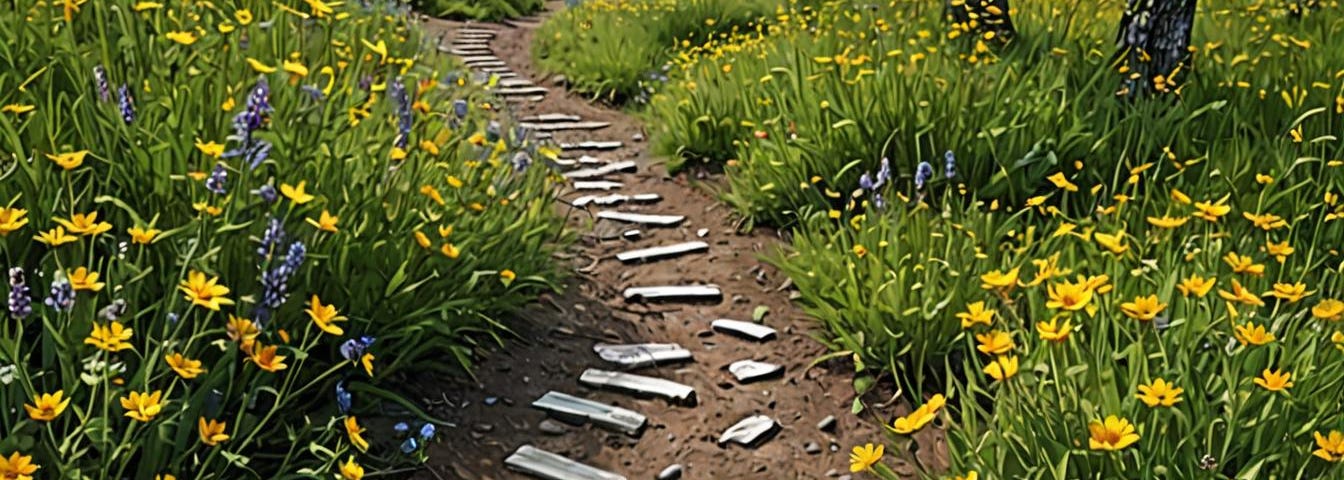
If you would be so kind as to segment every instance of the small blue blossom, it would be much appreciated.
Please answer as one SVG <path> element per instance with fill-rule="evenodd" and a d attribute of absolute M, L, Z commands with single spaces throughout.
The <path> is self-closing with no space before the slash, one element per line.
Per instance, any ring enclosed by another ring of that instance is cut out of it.
<path fill-rule="evenodd" d="M 949 180 L 955 178 L 957 174 L 955 154 L 950 150 L 945 153 L 945 178 Z"/>
<path fill-rule="evenodd" d="M 917 190 L 922 190 L 929 180 L 933 177 L 934 173 L 932 165 L 926 161 L 921 161 L 917 168 L 914 180 L 915 184 Z"/>
<path fill-rule="evenodd" d="M 75 292 L 67 279 L 60 278 L 51 284 L 50 295 L 44 300 L 44 304 L 59 311 L 68 311 L 72 309 L 75 301 Z"/>
<path fill-rule="evenodd" d="M 119 99 L 119 106 L 124 123 L 129 124 L 133 123 L 135 116 L 134 99 L 128 86 L 124 84 L 118 89 Z"/>
<path fill-rule="evenodd" d="M 12 317 L 21 319 L 27 317 L 32 311 L 31 305 L 32 301 L 30 289 L 27 284 L 23 269 L 20 267 L 12 267 L 9 271 L 9 283 L 11 287 L 8 297 L 8 308 L 9 312 Z"/>
<path fill-rule="evenodd" d="M 217 195 L 222 195 L 226 193 L 225 183 L 227 179 L 227 170 L 222 163 L 217 163 L 211 173 L 205 182 L 206 189 Z"/>

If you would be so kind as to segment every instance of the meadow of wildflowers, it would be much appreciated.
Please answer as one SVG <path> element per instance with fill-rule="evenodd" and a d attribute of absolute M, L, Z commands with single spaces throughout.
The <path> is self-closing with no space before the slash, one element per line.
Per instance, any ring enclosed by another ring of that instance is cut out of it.
<path fill-rule="evenodd" d="M 1199 2 L 1188 57 L 1154 78 L 1140 78 L 1115 41 L 1126 1 L 1012 2 L 1012 38 L 947 21 L 943 2 L 902 0 L 883 4 L 779 2 L 774 13 L 739 31 L 668 42 L 666 81 L 656 86 L 646 109 L 658 148 L 685 161 L 723 165 L 728 184 L 722 197 L 751 221 L 791 228 L 791 245 L 768 258 L 792 278 L 801 305 L 825 327 L 836 357 L 854 358 L 857 389 L 867 390 L 889 377 L 912 406 L 907 416 L 882 419 L 890 434 L 853 450 L 854 472 L 894 479 L 887 462 L 909 450 L 910 434 L 935 424 L 947 431 L 950 470 L 925 469 L 936 478 L 1337 478 L 1344 455 L 1344 284 L 1339 239 L 1344 237 L 1344 146 L 1344 20 L 1339 3 L 1254 0 Z"/>
<path fill-rule="evenodd" d="M 434 16 L 459 19 L 484 20 L 497 20 L 520 17 L 538 12 L 544 7 L 544 0 L 414 0 L 412 3 L 418 11 Z"/>
<path fill-rule="evenodd" d="M 552 209 L 553 180 L 545 168 L 529 168 L 540 152 L 496 112 L 477 87 L 427 46 L 406 4 L 391 1 L 165 2 L 118 0 L 21 1 L 0 14 L 0 260 L 7 281 L 0 348 L 0 399 L 9 413 L 0 418 L 0 478 L 359 478 L 390 466 L 422 460 L 437 423 L 397 394 L 405 373 L 469 367 L 470 333 L 497 334 L 499 318 L 557 281 L 550 253 L 566 237 Z M 391 421 L 369 419 L 394 410 L 410 412 Z M 398 424 L 396 429 L 374 430 L 372 423 Z"/>

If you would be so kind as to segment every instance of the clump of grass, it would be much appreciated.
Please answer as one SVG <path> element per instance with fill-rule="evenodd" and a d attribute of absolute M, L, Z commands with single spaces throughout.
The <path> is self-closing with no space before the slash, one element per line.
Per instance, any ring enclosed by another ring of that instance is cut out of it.
<path fill-rule="evenodd" d="M 438 17 L 446 18 L 491 21 L 522 17 L 541 11 L 544 6 L 544 0 L 414 0 L 413 3 L 418 10 L 424 13 Z"/>

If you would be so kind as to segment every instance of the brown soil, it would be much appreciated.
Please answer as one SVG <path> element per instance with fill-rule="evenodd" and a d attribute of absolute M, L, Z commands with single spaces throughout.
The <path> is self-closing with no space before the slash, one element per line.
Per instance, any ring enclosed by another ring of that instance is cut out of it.
<path fill-rule="evenodd" d="M 790 300 L 784 277 L 757 258 L 780 244 L 773 231 L 758 229 L 748 234 L 735 232 L 735 218 L 704 186 L 681 175 L 670 177 L 657 160 L 646 156 L 646 144 L 631 139 L 643 131 L 636 119 L 569 94 L 532 69 L 529 47 L 535 22 L 518 22 L 513 25 L 473 24 L 500 31 L 490 48 L 518 74 L 552 90 L 542 102 L 514 104 L 514 114 L 567 113 L 613 124 L 599 131 L 556 134 L 557 141 L 620 140 L 626 147 L 595 155 L 610 160 L 637 159 L 640 173 L 608 177 L 626 184 L 623 193 L 658 193 L 665 200 L 652 205 L 627 205 L 612 209 L 645 213 L 686 215 L 687 221 L 675 228 L 643 228 L 643 240 L 601 239 L 627 228 L 594 221 L 593 211 L 563 209 L 582 238 L 564 257 L 571 261 L 576 273 L 563 294 L 544 296 L 509 325 L 517 335 L 500 348 L 481 349 L 476 379 L 443 379 L 417 387 L 435 416 L 457 423 L 455 428 L 444 428 L 430 452 L 430 463 L 414 479 L 511 479 L 524 477 L 503 468 L 504 457 L 526 443 L 634 479 L 650 479 L 670 464 L 683 464 L 686 479 L 818 479 L 848 475 L 848 451 L 853 445 L 886 440 L 877 419 L 886 421 L 909 410 L 903 405 L 868 409 L 862 416 L 850 415 L 852 364 L 833 360 L 808 370 L 808 365 L 828 350 L 808 335 L 815 326 Z M 687 407 L 582 387 L 576 378 L 587 367 L 615 369 L 603 363 L 591 349 L 597 343 L 675 342 L 694 352 L 694 363 L 640 370 L 635 373 L 669 379 L 695 387 L 699 406 Z M 562 435 L 547 435 L 537 428 L 547 415 L 529 406 L 532 401 L 551 389 L 624 407 L 647 415 L 651 424 L 638 439 L 588 426 L 571 427 Z M 724 300 L 714 304 L 626 304 L 620 292 L 629 286 L 707 282 L 722 287 Z M 738 421 L 753 414 L 768 414 L 783 427 L 772 440 L 754 449 L 716 446 L 717 435 Z M 708 229 L 709 252 L 640 265 L 623 265 L 613 257 L 619 251 L 698 239 L 697 230 Z M 779 330 L 780 338 L 759 344 L 711 332 L 709 323 L 718 318 L 749 320 L 758 305 L 770 308 L 764 323 Z M 745 358 L 785 365 L 784 377 L 741 386 L 725 369 L 728 364 Z M 909 455 L 888 453 L 888 464 L 910 475 Z M 915 437 L 929 447 L 942 443 L 941 433 L 929 428 Z M 460 23 L 430 20 L 427 28 L 451 35 Z M 819 431 L 817 423 L 830 414 L 839 419 L 835 431 Z M 823 451 L 808 455 L 803 446 L 815 441 Z M 888 399 L 869 398 L 869 407 Z"/>

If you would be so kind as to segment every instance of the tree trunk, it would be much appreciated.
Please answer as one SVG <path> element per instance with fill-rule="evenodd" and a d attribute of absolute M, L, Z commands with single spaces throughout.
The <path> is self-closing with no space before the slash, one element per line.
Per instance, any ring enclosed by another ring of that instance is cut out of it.
<path fill-rule="evenodd" d="M 1117 55 L 1123 57 L 1122 70 L 1127 76 L 1124 87 L 1120 93 L 1133 98 L 1175 91 L 1175 79 L 1188 56 L 1197 0 L 1129 0 L 1118 33 L 1119 51 Z"/>
<path fill-rule="evenodd" d="M 1011 18 L 1009 0 L 946 0 L 946 10 L 955 30 L 965 33 L 979 35 L 989 32 L 993 32 L 993 37 L 1002 42 L 1012 38 L 1016 33 Z"/>

